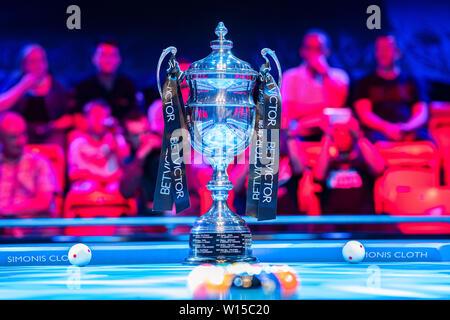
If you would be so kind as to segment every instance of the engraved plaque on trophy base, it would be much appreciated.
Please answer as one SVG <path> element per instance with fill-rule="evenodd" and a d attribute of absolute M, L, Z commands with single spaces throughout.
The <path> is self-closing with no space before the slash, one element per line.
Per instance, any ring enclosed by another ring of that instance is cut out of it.
<path fill-rule="evenodd" d="M 252 237 L 250 232 L 234 232 L 230 233 L 191 233 L 189 242 L 190 246 L 190 253 L 188 258 L 186 258 L 185 262 L 190 264 L 207 263 L 222 263 L 245 262 L 254 262 L 258 261 L 255 257 L 251 256 L 251 249 Z"/>

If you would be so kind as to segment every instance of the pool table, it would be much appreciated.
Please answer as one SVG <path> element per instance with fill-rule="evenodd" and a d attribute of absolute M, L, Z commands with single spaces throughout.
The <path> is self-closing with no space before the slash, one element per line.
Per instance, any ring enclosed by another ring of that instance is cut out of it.
<path fill-rule="evenodd" d="M 90 265 L 83 267 L 70 266 L 66 255 L 72 243 L 4 244 L 0 246 L 0 299 L 38 300 L 109 300 L 116 299 L 189 300 L 195 298 L 187 286 L 187 277 L 195 266 L 182 264 L 188 252 L 188 243 L 181 241 L 149 242 L 86 243 L 91 248 L 93 255 Z M 367 250 L 365 260 L 358 264 L 348 264 L 343 259 L 341 253 L 345 240 L 320 240 L 280 241 L 253 241 L 253 253 L 262 264 L 287 264 L 296 271 L 299 282 L 298 290 L 288 299 L 450 299 L 450 241 L 440 240 L 361 240 Z M 261 291 L 251 299 L 270 299 Z"/>

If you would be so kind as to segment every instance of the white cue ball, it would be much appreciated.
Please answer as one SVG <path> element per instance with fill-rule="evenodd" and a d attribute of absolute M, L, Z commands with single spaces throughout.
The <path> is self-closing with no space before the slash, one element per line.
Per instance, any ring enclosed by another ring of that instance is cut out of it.
<path fill-rule="evenodd" d="M 81 266 L 85 266 L 90 263 L 92 255 L 91 251 L 88 246 L 85 245 L 81 243 L 72 246 L 68 252 L 68 256 L 69 262 L 73 265 L 81 267 Z"/>
<path fill-rule="evenodd" d="M 365 255 L 365 249 L 363 245 L 359 242 L 353 240 L 346 243 L 343 248 L 342 251 L 343 258 L 348 262 L 351 263 L 358 263 L 362 261 L 364 259 Z"/>

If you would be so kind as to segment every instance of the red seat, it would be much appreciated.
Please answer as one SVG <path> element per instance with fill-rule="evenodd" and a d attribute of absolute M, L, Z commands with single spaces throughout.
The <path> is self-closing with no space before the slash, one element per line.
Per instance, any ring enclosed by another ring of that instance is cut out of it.
<path fill-rule="evenodd" d="M 388 169 L 385 172 L 382 177 L 378 178 L 375 184 L 374 196 L 376 213 L 389 212 L 390 204 L 394 201 L 397 189 L 406 189 L 410 190 L 419 187 L 437 187 L 439 184 L 439 155 L 435 147 L 432 143 L 427 141 L 413 142 L 375 142 L 375 146 L 382 156 Z"/>
<path fill-rule="evenodd" d="M 446 187 L 417 187 L 411 190 L 403 189 L 397 190 L 394 198 L 389 210 L 391 215 L 418 215 L 441 216 L 450 215 L 450 188 Z M 443 222 L 441 223 L 399 223 L 398 225 L 400 230 L 406 234 L 450 234 L 450 224 Z"/>
<path fill-rule="evenodd" d="M 450 126 L 446 127 L 438 128 L 433 130 L 432 135 L 438 146 L 439 151 L 441 159 L 442 166 L 444 171 L 444 182 L 446 185 L 450 185 Z"/>
<path fill-rule="evenodd" d="M 430 120 L 441 119 L 449 119 L 450 117 L 450 102 L 440 101 L 434 101 L 430 103 Z"/>
<path fill-rule="evenodd" d="M 386 166 L 391 168 L 394 167 L 427 167 L 433 169 L 439 175 L 439 164 L 440 166 L 439 154 L 434 144 L 428 141 L 404 142 L 394 142 L 380 141 L 375 143 L 375 146 L 385 161 Z"/>
<path fill-rule="evenodd" d="M 66 197 L 64 212 L 64 217 L 69 218 L 81 217 L 82 218 L 109 217 L 113 218 L 122 216 L 123 215 L 135 215 L 137 211 L 136 199 L 125 199 L 118 192 L 114 193 L 104 192 L 106 191 L 79 192 L 69 191 Z M 116 228 L 112 226 L 96 226 L 94 227 L 74 227 L 66 228 L 66 234 L 71 235 L 111 235 L 115 233 Z"/>
<path fill-rule="evenodd" d="M 431 135 L 435 141 L 437 145 L 441 160 L 442 166 L 444 170 L 444 179 L 446 185 L 450 185 L 450 102 L 432 102 L 430 105 L 430 114 L 429 128 Z"/>
<path fill-rule="evenodd" d="M 375 208 L 377 213 L 385 212 L 388 213 L 393 213 L 395 210 L 395 201 L 398 193 L 410 192 L 418 188 L 428 187 L 426 188 L 438 187 L 436 175 L 432 170 L 425 168 L 388 168 L 383 175 L 383 176 L 378 179 L 375 184 Z"/>

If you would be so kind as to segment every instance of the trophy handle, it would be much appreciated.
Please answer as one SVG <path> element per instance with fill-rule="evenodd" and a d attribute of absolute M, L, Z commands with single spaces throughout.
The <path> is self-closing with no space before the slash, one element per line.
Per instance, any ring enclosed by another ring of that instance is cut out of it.
<path fill-rule="evenodd" d="M 165 57 L 170 53 L 172 53 L 172 55 L 176 55 L 177 51 L 177 48 L 172 46 L 163 50 L 163 51 L 159 59 L 157 67 L 157 84 L 159 93 L 162 99 L 162 92 L 160 82 L 160 71 L 161 65 Z"/>
<path fill-rule="evenodd" d="M 278 87 L 281 88 L 282 74 L 281 67 L 277 57 L 274 51 L 268 48 L 265 48 L 261 50 L 261 54 L 266 61 L 266 62 L 269 66 L 268 70 L 270 71 L 270 63 L 266 55 L 269 54 L 275 62 L 276 65 L 278 70 Z"/>

